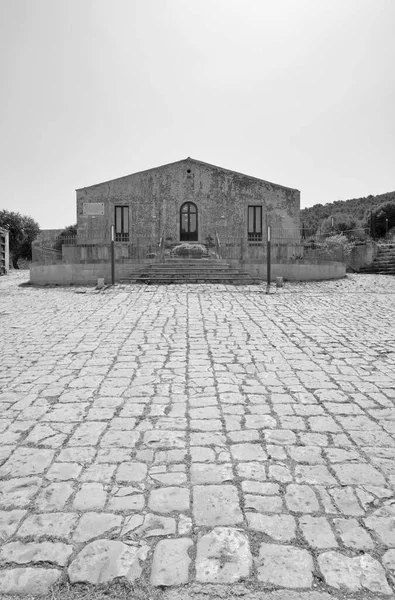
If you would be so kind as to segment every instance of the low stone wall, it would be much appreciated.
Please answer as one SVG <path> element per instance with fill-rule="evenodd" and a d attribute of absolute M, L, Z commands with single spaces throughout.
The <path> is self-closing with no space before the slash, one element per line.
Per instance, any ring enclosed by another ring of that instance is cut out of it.
<path fill-rule="evenodd" d="M 308 261 L 302 260 L 295 262 L 284 261 L 272 263 L 271 268 L 271 277 L 272 281 L 277 277 L 282 277 L 286 280 L 291 281 L 310 281 L 321 280 L 338 279 L 346 276 L 346 267 L 345 263 L 336 261 L 328 262 Z M 267 271 L 266 264 L 261 261 L 228 261 L 234 266 L 242 269 L 253 275 L 266 280 Z"/>

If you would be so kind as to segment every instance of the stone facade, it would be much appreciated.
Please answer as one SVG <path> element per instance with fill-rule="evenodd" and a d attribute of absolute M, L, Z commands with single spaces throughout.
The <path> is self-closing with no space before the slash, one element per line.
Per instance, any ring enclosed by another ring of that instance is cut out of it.
<path fill-rule="evenodd" d="M 188 241 L 205 242 L 208 236 L 214 237 L 216 229 L 221 237 L 248 237 L 249 213 L 251 226 L 251 207 L 257 207 L 255 226 L 264 233 L 268 224 L 275 228 L 294 233 L 299 229 L 300 195 L 299 191 L 188 158 L 180 161 L 77 190 L 77 220 L 79 236 L 100 237 L 108 234 L 115 221 L 116 207 L 127 207 L 122 219 L 124 237 L 117 240 L 132 242 L 138 238 L 159 238 L 163 232 L 165 237 L 175 242 L 185 239 L 185 226 L 181 230 L 181 220 L 189 221 L 186 229 L 193 230 L 195 218 L 198 226 Z"/>

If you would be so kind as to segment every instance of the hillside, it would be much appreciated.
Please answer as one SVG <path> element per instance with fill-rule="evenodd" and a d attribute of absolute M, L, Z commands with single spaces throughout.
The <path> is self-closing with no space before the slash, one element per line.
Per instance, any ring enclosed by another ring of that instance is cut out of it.
<path fill-rule="evenodd" d="M 301 210 L 300 214 L 301 218 L 301 222 L 309 233 L 315 232 L 325 219 L 333 217 L 335 222 L 350 223 L 350 228 L 357 226 L 367 226 L 368 219 L 371 211 L 386 202 L 395 202 L 395 191 L 379 195 L 352 199 L 341 201 L 341 200 L 323 205 L 319 204 Z M 355 225 L 351 225 L 354 221 Z"/>

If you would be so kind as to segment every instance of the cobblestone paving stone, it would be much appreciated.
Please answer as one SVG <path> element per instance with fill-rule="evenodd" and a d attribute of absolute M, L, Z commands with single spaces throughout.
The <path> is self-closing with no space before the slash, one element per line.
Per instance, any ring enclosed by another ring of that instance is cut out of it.
<path fill-rule="evenodd" d="M 264 286 L 116 286 L 98 291 L 93 288 L 33 288 L 25 285 L 28 275 L 20 271 L 0 280 L 0 593 L 43 594 L 57 581 L 103 583 L 120 577 L 169 590 L 167 598 L 192 598 L 209 595 L 212 585 L 229 587 L 236 595 L 266 593 L 268 598 L 313 600 L 390 597 L 395 590 L 395 277 L 352 274 L 342 281 L 290 284 L 266 296 Z"/>

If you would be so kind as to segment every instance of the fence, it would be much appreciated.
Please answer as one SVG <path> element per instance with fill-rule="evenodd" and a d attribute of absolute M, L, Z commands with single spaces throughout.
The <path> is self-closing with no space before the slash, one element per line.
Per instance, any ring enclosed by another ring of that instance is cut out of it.
<path fill-rule="evenodd" d="M 311 260 L 315 262 L 321 262 L 344 261 L 344 249 L 340 244 L 314 240 L 298 241 L 294 239 L 282 239 L 277 235 L 273 235 L 271 241 L 271 262 L 277 262 L 307 260 Z M 251 261 L 255 261 L 259 260 L 266 261 L 267 257 L 267 240 L 257 241 L 246 240 L 243 238 L 220 238 L 220 257 L 228 260 Z"/>
<path fill-rule="evenodd" d="M 99 236 L 78 236 L 59 237 L 56 241 L 38 241 L 33 243 L 32 248 L 32 261 L 40 264 L 73 263 L 88 263 L 107 262 L 111 260 L 111 240 L 110 235 L 98 237 Z M 115 261 L 130 261 L 135 262 L 158 261 L 162 259 L 163 249 L 163 235 L 160 240 L 152 240 L 145 238 L 137 238 L 132 242 L 114 243 Z"/>
<path fill-rule="evenodd" d="M 43 264 L 57 264 L 102 263 L 111 261 L 111 253 L 112 243 L 110 234 L 98 236 L 61 236 L 55 240 L 38 240 L 32 244 L 32 259 L 34 263 Z M 322 237 L 303 237 L 300 229 L 291 230 L 271 229 L 271 262 L 310 260 L 321 262 L 344 261 L 344 252 L 342 246 Z M 265 261 L 267 257 L 267 234 L 238 237 L 220 236 L 215 231 L 215 238 L 210 247 L 210 256 L 230 260 L 247 262 Z M 135 238 L 131 241 L 119 242 L 115 241 L 114 246 L 115 261 L 139 263 L 150 262 L 162 262 L 171 251 L 164 242 L 165 238 L 163 233 L 160 239 Z"/>

